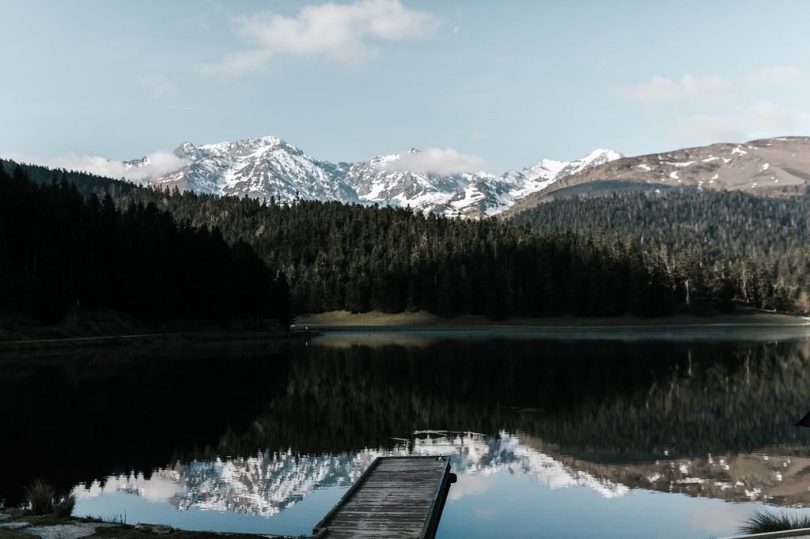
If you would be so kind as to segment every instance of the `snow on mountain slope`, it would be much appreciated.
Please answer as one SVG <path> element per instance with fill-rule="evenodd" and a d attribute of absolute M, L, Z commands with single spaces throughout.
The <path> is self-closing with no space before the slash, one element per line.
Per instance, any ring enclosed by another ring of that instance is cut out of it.
<path fill-rule="evenodd" d="M 469 218 L 480 218 L 495 215 L 512 206 L 517 200 L 547 187 L 560 178 L 620 158 L 621 154 L 608 150 L 597 150 L 579 160 L 569 162 L 544 160 L 518 171 L 511 171 L 499 176 L 483 171 L 450 174 L 411 170 L 401 166 L 403 156 L 420 151 L 413 149 L 407 154 L 395 154 L 375 157 L 370 160 L 351 164 L 320 161 L 278 138 L 270 136 L 198 146 L 185 142 L 173 152 L 187 164 L 178 170 L 151 180 L 152 185 L 210 194 L 244 196 L 265 200 L 272 197 L 281 202 L 302 199 L 410 207 L 417 211 Z M 127 161 L 127 166 L 136 167 L 148 164 L 146 159 Z"/>
<path fill-rule="evenodd" d="M 569 162 L 544 159 L 534 165 L 518 171 L 510 171 L 498 177 L 485 171 L 447 175 L 402 170 L 394 165 L 401 158 L 401 154 L 376 157 L 368 161 L 351 165 L 347 175 L 347 181 L 364 201 L 390 205 L 409 206 L 417 210 L 470 218 L 477 218 L 493 216 L 512 206 L 516 201 L 529 194 L 542 189 L 568 174 L 584 170 L 623 157 L 616 152 L 609 150 L 596 150 L 581 159 Z M 411 149 L 410 153 L 419 151 Z"/>
<path fill-rule="evenodd" d="M 557 175 L 558 178 L 566 177 L 600 165 L 620 159 L 623 155 L 612 150 L 606 149 L 597 149 L 580 159 L 570 162 L 559 171 Z"/>
<path fill-rule="evenodd" d="M 368 161 L 353 164 L 349 169 L 346 178 L 347 183 L 353 187 L 361 199 L 368 202 L 402 207 L 409 206 L 419 211 L 436 213 L 449 216 L 479 217 L 491 215 L 510 203 L 508 185 L 499 178 L 484 171 L 444 175 L 427 172 L 417 172 L 398 168 L 396 164 L 401 158 L 400 154 L 375 157 Z M 419 152 L 413 149 L 409 153 Z"/>

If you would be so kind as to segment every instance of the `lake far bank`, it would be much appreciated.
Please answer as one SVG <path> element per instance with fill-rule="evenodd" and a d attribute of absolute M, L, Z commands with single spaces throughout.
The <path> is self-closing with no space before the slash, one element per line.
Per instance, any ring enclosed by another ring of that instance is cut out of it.
<path fill-rule="evenodd" d="M 496 326 L 523 327 L 619 327 L 646 326 L 655 327 L 680 326 L 810 326 L 810 317 L 806 316 L 771 312 L 751 309 L 746 309 L 734 312 L 701 316 L 697 315 L 672 315 L 648 318 L 633 316 L 605 317 L 579 317 L 575 316 L 555 317 L 515 317 L 502 320 L 493 320 L 480 315 L 464 315 L 444 318 L 428 312 L 385 313 L 377 311 L 354 313 L 346 311 L 333 311 L 301 315 L 296 318 L 292 328 L 298 330 L 311 326 L 320 330 L 323 326 L 344 328 L 361 327 L 375 327 L 414 326 L 425 327 Z"/>

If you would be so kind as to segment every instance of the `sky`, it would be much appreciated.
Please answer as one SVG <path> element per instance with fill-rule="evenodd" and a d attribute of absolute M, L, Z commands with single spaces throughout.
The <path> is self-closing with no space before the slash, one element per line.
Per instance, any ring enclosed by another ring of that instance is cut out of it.
<path fill-rule="evenodd" d="M 485 1 L 355 0 L 329 2 L 222 0 L 0 0 L 0 155 L 71 168 L 113 167 L 123 160 L 149 155 L 165 169 L 174 166 L 170 152 L 184 141 L 200 144 L 268 135 L 279 136 L 320 160 L 356 161 L 415 148 L 428 149 L 445 169 L 481 168 L 497 173 L 533 164 L 543 158 L 571 160 L 600 147 L 634 155 L 722 141 L 742 141 L 760 137 L 810 133 L 810 2 L 799 0 L 631 1 Z"/>

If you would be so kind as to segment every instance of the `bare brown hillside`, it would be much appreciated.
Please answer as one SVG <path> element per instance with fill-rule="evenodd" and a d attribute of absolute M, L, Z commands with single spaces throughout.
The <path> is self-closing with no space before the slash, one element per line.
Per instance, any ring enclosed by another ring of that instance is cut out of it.
<path fill-rule="evenodd" d="M 646 184 L 647 189 L 655 185 L 665 188 L 694 186 L 702 189 L 741 190 L 764 196 L 781 196 L 805 192 L 810 181 L 810 137 L 781 137 L 736 144 L 724 143 L 632 157 L 626 157 L 597 166 L 563 178 L 517 202 L 505 215 L 510 215 L 567 193 L 586 194 L 590 191 L 605 191 L 603 182 L 610 181 L 612 185 L 626 189 L 629 184 Z"/>

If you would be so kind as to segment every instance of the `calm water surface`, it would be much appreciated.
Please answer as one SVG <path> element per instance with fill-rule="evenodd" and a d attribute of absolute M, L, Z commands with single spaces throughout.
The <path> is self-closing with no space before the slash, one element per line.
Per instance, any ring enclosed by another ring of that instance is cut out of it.
<path fill-rule="evenodd" d="M 108 349 L 68 354 L 10 355 L 0 358 L 0 404 L 5 411 L 0 453 L 6 471 L 0 477 L 0 498 L 17 505 L 24 485 L 34 478 L 44 478 L 79 497 L 75 514 L 137 522 L 161 523 L 188 529 L 306 535 L 377 455 L 451 455 L 458 482 L 452 486 L 439 530 L 439 537 L 493 537 L 706 538 L 733 534 L 747 517 L 762 506 L 801 512 L 810 502 L 810 430 L 794 425 L 810 408 L 810 334 L 806 329 L 716 328 L 705 329 L 479 330 L 330 331 L 305 343 Z"/>

